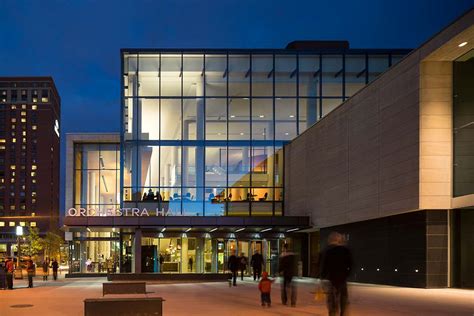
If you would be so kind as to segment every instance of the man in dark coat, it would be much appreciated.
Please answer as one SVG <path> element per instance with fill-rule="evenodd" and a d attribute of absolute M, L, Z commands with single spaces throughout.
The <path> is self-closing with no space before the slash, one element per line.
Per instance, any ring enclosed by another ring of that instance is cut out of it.
<path fill-rule="evenodd" d="M 283 281 L 281 284 L 281 299 L 283 304 L 287 306 L 288 296 L 288 292 L 290 292 L 291 298 L 291 305 L 293 308 L 296 304 L 296 299 L 297 295 L 295 282 L 293 279 L 296 274 L 296 255 L 288 250 L 288 244 L 284 244 L 282 253 L 280 257 L 279 266 L 279 272 L 283 277 Z"/>
<path fill-rule="evenodd" d="M 232 275 L 232 280 L 233 286 L 236 286 L 236 280 L 239 267 L 239 261 L 236 255 L 235 254 L 235 249 L 234 251 L 233 249 L 232 254 L 228 259 L 228 269 L 231 271 Z"/>
<path fill-rule="evenodd" d="M 253 277 L 254 281 L 260 279 L 261 272 L 262 270 L 263 260 L 263 256 L 256 250 L 254 254 L 253 254 L 251 258 L 251 263 L 250 261 L 253 271 Z"/>
<path fill-rule="evenodd" d="M 56 281 L 57 280 L 58 272 L 59 265 L 56 259 L 54 259 L 52 263 L 53 277 L 53 279 Z"/>
<path fill-rule="evenodd" d="M 346 311 L 346 306 L 348 301 L 347 280 L 352 268 L 352 256 L 349 250 L 345 245 L 343 236 L 336 232 L 332 232 L 328 238 L 328 246 L 321 254 L 320 275 L 324 285 L 327 296 L 327 305 L 329 316 L 336 315 L 339 311 L 339 315 L 345 315 Z"/>

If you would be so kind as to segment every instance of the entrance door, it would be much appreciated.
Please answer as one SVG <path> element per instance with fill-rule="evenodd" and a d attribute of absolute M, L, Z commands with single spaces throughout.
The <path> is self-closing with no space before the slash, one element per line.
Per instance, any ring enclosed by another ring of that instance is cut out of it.
<path fill-rule="evenodd" d="M 142 269 L 141 271 L 145 273 L 150 273 L 157 272 L 158 263 L 157 260 L 157 247 L 154 245 L 148 245 L 146 246 L 142 246 Z"/>

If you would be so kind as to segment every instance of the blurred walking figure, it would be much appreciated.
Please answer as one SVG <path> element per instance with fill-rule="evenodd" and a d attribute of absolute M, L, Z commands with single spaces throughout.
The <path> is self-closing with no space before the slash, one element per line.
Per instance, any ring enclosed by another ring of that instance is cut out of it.
<path fill-rule="evenodd" d="M 351 271 L 352 265 L 352 256 L 349 250 L 345 245 L 343 236 L 339 233 L 333 231 L 328 238 L 328 247 L 322 251 L 321 258 L 320 275 L 324 285 L 325 291 L 327 295 L 327 305 L 329 316 L 341 315 L 345 315 L 348 300 L 347 279 Z"/>
<path fill-rule="evenodd" d="M 281 285 L 281 299 L 283 304 L 287 306 L 288 298 L 288 294 L 290 294 L 291 306 L 295 308 L 297 295 L 296 289 L 296 285 L 293 279 L 296 274 L 296 255 L 288 250 L 288 244 L 284 244 L 282 253 L 280 257 L 279 268 L 279 272 L 283 277 L 283 281 Z"/>
<path fill-rule="evenodd" d="M 5 267 L 7 284 L 7 289 L 13 290 L 13 276 L 15 268 L 15 266 L 12 258 L 10 256 L 5 263 Z"/>
<path fill-rule="evenodd" d="M 254 254 L 252 255 L 250 264 L 251 264 L 253 271 L 253 277 L 254 281 L 260 279 L 261 272 L 262 270 L 263 260 L 263 256 L 256 250 Z"/>
<path fill-rule="evenodd" d="M 235 250 L 232 250 L 232 254 L 228 259 L 228 267 L 232 274 L 232 282 L 233 286 L 236 286 L 236 280 L 239 267 L 239 261 L 235 254 Z"/>
<path fill-rule="evenodd" d="M 49 265 L 47 260 L 45 259 L 42 264 L 43 274 L 43 281 L 47 281 L 48 280 L 49 272 Z"/>
<path fill-rule="evenodd" d="M 244 253 L 241 253 L 240 260 L 240 268 L 239 266 L 241 273 L 241 279 L 243 282 L 244 273 L 247 269 L 247 266 L 248 262 L 247 258 Z"/>
<path fill-rule="evenodd" d="M 274 280 L 272 280 L 268 278 L 268 274 L 267 272 L 263 272 L 261 281 L 259 283 L 258 287 L 261 293 L 261 305 L 265 307 L 265 302 L 269 308 L 271 305 L 271 287 Z"/>
<path fill-rule="evenodd" d="M 56 259 L 53 259 L 52 265 L 53 275 L 53 279 L 56 281 L 57 280 L 58 272 L 59 265 Z"/>
<path fill-rule="evenodd" d="M 26 271 L 27 269 L 28 283 L 28 288 L 33 288 L 33 277 L 35 273 L 35 266 L 31 258 L 27 261 Z"/>

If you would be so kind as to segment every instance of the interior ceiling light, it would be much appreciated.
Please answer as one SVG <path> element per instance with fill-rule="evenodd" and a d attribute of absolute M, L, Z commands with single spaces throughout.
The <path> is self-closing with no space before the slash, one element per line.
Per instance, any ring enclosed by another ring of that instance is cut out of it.
<path fill-rule="evenodd" d="M 457 46 L 459 47 L 463 47 L 469 43 L 466 41 L 461 43 Z"/>
<path fill-rule="evenodd" d="M 266 116 L 262 115 L 259 115 L 260 118 L 264 118 Z"/>
<path fill-rule="evenodd" d="M 217 227 L 212 229 L 211 228 L 210 232 L 213 232 L 217 230 L 218 228 Z"/>
<path fill-rule="evenodd" d="M 239 232 L 245 230 L 245 227 L 241 228 L 240 228 L 235 231 L 235 232 Z"/>
<path fill-rule="evenodd" d="M 290 118 L 294 118 L 296 116 L 292 115 L 289 115 Z"/>
<path fill-rule="evenodd" d="M 232 115 L 229 117 L 234 118 L 235 118 L 235 115 Z"/>

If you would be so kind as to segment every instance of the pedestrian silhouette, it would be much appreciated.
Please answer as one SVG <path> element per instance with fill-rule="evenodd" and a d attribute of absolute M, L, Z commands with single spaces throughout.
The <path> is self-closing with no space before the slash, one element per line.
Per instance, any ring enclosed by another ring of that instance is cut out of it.
<path fill-rule="evenodd" d="M 290 298 L 291 306 L 295 307 L 296 303 L 297 295 L 296 285 L 294 279 L 295 274 L 296 276 L 296 257 L 294 253 L 289 250 L 288 244 L 284 244 L 282 253 L 280 257 L 279 266 L 279 271 L 283 278 L 283 282 L 281 284 L 281 299 L 283 304 L 287 306 L 288 298 L 288 294 L 290 294 Z"/>
<path fill-rule="evenodd" d="M 350 251 L 345 245 L 344 237 L 339 233 L 333 231 L 328 238 L 328 246 L 321 252 L 320 275 L 325 292 L 327 295 L 327 305 L 329 316 L 340 314 L 341 316 L 346 314 L 346 309 L 348 300 L 347 279 L 350 274 L 352 266 L 352 256 Z"/>

